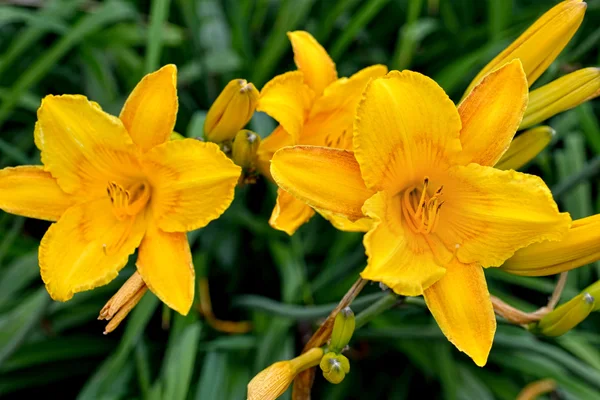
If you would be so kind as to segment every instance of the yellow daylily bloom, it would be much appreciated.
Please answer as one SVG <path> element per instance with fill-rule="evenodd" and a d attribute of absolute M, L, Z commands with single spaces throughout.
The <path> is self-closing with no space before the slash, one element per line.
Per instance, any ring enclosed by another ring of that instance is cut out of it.
<path fill-rule="evenodd" d="M 275 400 L 285 392 L 298 373 L 304 370 L 318 365 L 323 357 L 324 353 L 323 348 L 314 348 L 291 360 L 281 361 L 273 364 L 255 376 L 249 383 L 247 388 L 248 392 L 247 400 Z"/>
<path fill-rule="evenodd" d="M 522 167 L 538 155 L 551 141 L 556 132 L 550 126 L 542 126 L 530 129 L 520 134 L 513 139 L 508 149 L 503 155 L 499 161 L 495 164 L 495 168 L 506 170 L 512 169 L 516 170 Z"/>
<path fill-rule="evenodd" d="M 387 68 L 382 65 L 375 65 L 364 69 L 348 78 L 338 78 L 335 65 L 324 48 L 306 31 L 296 31 L 288 33 L 294 53 L 294 59 L 298 69 L 275 77 L 265 85 L 260 94 L 257 110 L 263 111 L 275 119 L 280 125 L 261 144 L 258 151 L 258 169 L 264 175 L 270 178 L 269 163 L 275 152 L 285 146 L 298 144 L 313 145 L 344 149 L 352 149 L 352 126 L 355 110 L 363 90 L 370 79 L 380 77 L 387 73 Z M 313 209 L 284 191 L 279 190 L 276 204 L 270 219 L 270 225 L 291 235 L 315 214 Z M 371 224 L 367 217 L 353 222 L 343 216 L 331 214 L 323 210 L 317 210 L 339 229 L 347 231 L 366 231 Z"/>
<path fill-rule="evenodd" d="M 313 207 L 355 220 L 366 214 L 375 222 L 364 238 L 369 263 L 361 275 L 365 279 L 382 282 L 399 294 L 409 296 L 424 295 L 428 306 L 445 335 L 480 366 L 486 363 L 496 326 L 493 310 L 482 267 L 498 267 L 520 248 L 536 242 L 562 239 L 571 223 L 569 215 L 560 213 L 546 185 L 537 177 L 513 171 L 502 171 L 492 167 L 506 150 L 520 122 L 527 103 L 527 82 L 520 61 L 514 60 L 486 76 L 457 109 L 441 88 L 431 79 L 411 71 L 393 71 L 381 78 L 373 79 L 367 86 L 357 110 L 354 125 L 354 151 L 312 146 L 285 147 L 274 154 L 270 172 L 279 186 Z"/>
<path fill-rule="evenodd" d="M 503 270 L 512 274 L 527 276 L 543 276 L 552 275 L 571 270 L 591 263 L 600 259 L 600 214 L 575 220 L 563 239 L 557 243 L 551 243 L 547 242 L 534 244 L 518 251 L 501 266 Z"/>
<path fill-rule="evenodd" d="M 204 135 L 207 140 L 212 142 L 219 143 L 232 140 L 238 132 L 249 122 L 253 115 L 257 104 L 258 96 L 258 92 L 254 85 L 243 79 L 234 79 L 229 82 L 212 105 L 207 113 L 204 125 Z"/>
<path fill-rule="evenodd" d="M 600 95 L 600 68 L 585 68 L 566 75 L 549 83 L 531 92 L 529 98 L 529 104 L 521 124 L 520 129 L 525 129 L 535 125 L 559 113 L 570 109 Z"/>
<path fill-rule="evenodd" d="M 528 81 L 528 86 L 532 85 L 542 74 L 556 58 L 568 43 L 582 23 L 587 6 L 582 0 L 565 0 L 551 9 L 542 16 L 511 44 L 483 68 L 471 82 L 465 93 L 468 94 L 481 80 L 484 76 L 514 59 L 520 59 Z"/>
<path fill-rule="evenodd" d="M 41 242 L 39 252 L 41 275 L 52 298 L 59 301 L 67 301 L 76 293 L 106 284 L 115 278 L 132 253 L 139 247 L 137 269 L 147 287 L 170 307 L 182 314 L 188 314 L 194 295 L 194 270 L 186 232 L 203 227 L 223 213 L 233 199 L 234 189 L 241 171 L 213 144 L 190 139 L 169 141 L 175 123 L 178 106 L 176 83 L 177 70 L 174 65 L 168 65 L 144 77 L 129 96 L 118 119 L 104 112 L 99 105 L 80 95 L 46 96 L 38 111 L 35 138 L 44 165 L 9 168 L 0 171 L 0 209 L 20 215 L 54 221 Z"/>

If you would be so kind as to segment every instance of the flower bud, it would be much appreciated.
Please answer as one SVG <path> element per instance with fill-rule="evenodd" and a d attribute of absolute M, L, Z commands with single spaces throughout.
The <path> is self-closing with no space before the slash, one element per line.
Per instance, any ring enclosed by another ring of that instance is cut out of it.
<path fill-rule="evenodd" d="M 508 149 L 503 155 L 500 160 L 496 163 L 495 168 L 503 170 L 508 170 L 512 169 L 517 170 L 526 164 L 534 158 L 551 142 L 552 138 L 555 134 L 554 130 L 548 126 L 542 126 L 528 130 L 514 138 Z"/>
<path fill-rule="evenodd" d="M 248 122 L 251 118 L 255 110 L 257 104 L 259 93 L 252 83 L 248 83 L 245 79 L 235 79 L 230 81 L 215 101 L 207 113 L 204 126 L 204 132 L 205 138 L 209 141 L 219 143 L 232 140 L 235 136 Z"/>
<path fill-rule="evenodd" d="M 320 363 L 320 367 L 323 372 L 323 376 L 331 383 L 338 384 L 343 381 L 343 380 L 350 370 L 350 366 L 349 361 L 344 355 L 329 352 L 322 358 Z"/>
<path fill-rule="evenodd" d="M 298 373 L 304 370 L 318 365 L 323 356 L 324 351 L 320 348 L 313 348 L 303 354 L 291 360 L 276 362 L 255 376 L 248 384 L 248 400 L 275 400 L 285 392 Z"/>
<path fill-rule="evenodd" d="M 257 154 L 256 156 L 260 143 L 260 136 L 249 130 L 240 130 L 235 137 L 232 148 L 232 158 L 235 164 L 247 170 L 254 170 Z"/>
<path fill-rule="evenodd" d="M 537 124 L 559 113 L 573 108 L 582 103 L 600 95 L 600 68 L 585 68 L 566 75 L 530 92 L 528 105 L 519 129 L 524 129 Z"/>
<path fill-rule="evenodd" d="M 182 135 L 174 131 L 173 131 L 170 136 L 170 139 L 171 141 L 176 140 L 181 140 L 186 138 Z"/>
<path fill-rule="evenodd" d="M 598 281 L 583 290 L 584 293 L 588 293 L 590 295 L 595 299 L 594 306 L 592 310 L 592 311 L 596 311 L 600 310 L 600 281 Z"/>
<path fill-rule="evenodd" d="M 562 335 L 574 328 L 588 316 L 593 311 L 595 304 L 595 298 L 587 292 L 583 292 L 566 303 L 558 307 L 543 317 L 532 329 L 544 335 L 553 337 Z"/>
<path fill-rule="evenodd" d="M 508 47 L 483 68 L 473 80 L 466 91 L 465 96 L 490 72 L 517 58 L 521 60 L 530 87 L 556 58 L 573 36 L 581 24 L 587 7 L 586 3 L 579 0 L 567 0 L 558 4 L 543 15 Z"/>
<path fill-rule="evenodd" d="M 339 354 L 349 342 L 353 334 L 355 327 L 355 316 L 350 307 L 346 307 L 339 312 L 336 316 L 335 319 L 329 347 L 329 351 Z"/>
<path fill-rule="evenodd" d="M 505 271 L 516 275 L 531 276 L 543 276 L 552 275 L 571 270 L 591 263 L 600 259 L 600 213 L 592 216 L 573 221 L 572 225 L 561 241 L 555 242 L 548 241 L 533 244 L 519 250 L 500 267 Z"/>

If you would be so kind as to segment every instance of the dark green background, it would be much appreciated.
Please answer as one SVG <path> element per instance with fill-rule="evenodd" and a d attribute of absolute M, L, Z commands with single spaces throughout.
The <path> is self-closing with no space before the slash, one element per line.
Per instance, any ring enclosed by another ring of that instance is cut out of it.
<path fill-rule="evenodd" d="M 170 62 L 179 67 L 179 111 L 176 131 L 191 137 L 201 136 L 205 112 L 229 79 L 248 78 L 259 88 L 274 74 L 295 69 L 286 30 L 307 29 L 328 49 L 342 77 L 373 63 L 385 63 L 392 69 L 413 69 L 435 78 L 456 101 L 478 70 L 556 1 L 552 0 L 363 0 L 283 0 L 31 1 L 25 8 L 15 0 L 0 4 L 0 167 L 40 163 L 33 141 L 33 128 L 40 99 L 47 94 L 81 93 L 100 103 L 105 110 L 117 115 L 127 95 L 144 74 Z M 261 180 L 256 186 L 240 188 L 230 209 L 205 229 L 189 234 L 198 276 L 209 276 L 215 312 L 220 318 L 253 320 L 255 328 L 249 335 L 232 336 L 213 331 L 194 310 L 184 318 L 163 307 L 153 295 L 148 293 L 123 325 L 106 337 L 102 335 L 104 323 L 95 320 L 101 307 L 135 269 L 132 261 L 112 284 L 78 295 L 68 303 L 51 302 L 43 287 L 37 263 L 37 246 L 49 224 L 0 213 L 0 396 L 6 398 L 37 394 L 84 399 L 244 399 L 247 381 L 273 361 L 294 357 L 326 311 L 302 306 L 337 303 L 366 263 L 360 234 L 339 233 L 317 215 L 292 238 L 267 226 L 275 195 L 274 186 Z M 356 333 L 349 356 L 351 375 L 337 387 L 317 376 L 313 399 L 512 399 L 530 381 L 549 377 L 558 380 L 560 399 L 595 399 L 600 391 L 600 318 L 593 314 L 574 332 L 557 339 L 538 338 L 517 327 L 500 322 L 488 365 L 483 370 L 447 342 L 424 307 L 404 306 L 384 314 Z M 551 188 L 573 179 L 580 183 L 557 198 L 560 207 L 578 218 L 599 212 L 600 132 L 597 103 L 590 102 L 549 121 L 558 133 L 553 143 L 524 170 L 541 175 Z M 600 1 L 591 0 L 582 26 L 568 47 L 535 85 L 542 84 L 575 69 L 598 64 Z M 488 270 L 490 291 L 524 310 L 533 310 L 545 303 L 556 278 L 522 278 Z M 564 300 L 599 278 L 600 263 L 570 273 Z M 250 127 L 266 137 L 275 124 L 264 115 L 256 115 Z M 362 293 L 369 301 L 381 290 L 372 284 Z M 592 177 L 580 180 L 578 173 L 586 168 Z"/>

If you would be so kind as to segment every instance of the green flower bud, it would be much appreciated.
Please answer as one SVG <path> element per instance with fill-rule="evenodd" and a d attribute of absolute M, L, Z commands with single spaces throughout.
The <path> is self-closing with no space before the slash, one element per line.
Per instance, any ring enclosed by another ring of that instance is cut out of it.
<path fill-rule="evenodd" d="M 257 151 L 260 144 L 260 136 L 249 130 L 241 130 L 236 134 L 232 147 L 232 158 L 234 163 L 247 170 L 253 170 L 255 166 L 256 156 Z"/>
<path fill-rule="evenodd" d="M 323 372 L 323 375 L 330 383 L 337 384 L 343 381 L 343 380 L 350 370 L 350 364 L 348 359 L 343 355 L 330 352 L 324 355 L 320 363 L 320 367 Z"/>
<path fill-rule="evenodd" d="M 329 348 L 330 351 L 339 354 L 349 342 L 353 334 L 355 327 L 355 317 L 353 311 L 348 307 L 346 307 L 337 314 L 335 318 L 334 325 L 331 337 Z"/>
<path fill-rule="evenodd" d="M 594 297 L 589 292 L 583 292 L 566 303 L 558 307 L 546 315 L 535 325 L 531 328 L 546 336 L 551 336 L 553 337 L 562 335 L 574 328 L 580 323 L 594 310 L 596 301 Z"/>

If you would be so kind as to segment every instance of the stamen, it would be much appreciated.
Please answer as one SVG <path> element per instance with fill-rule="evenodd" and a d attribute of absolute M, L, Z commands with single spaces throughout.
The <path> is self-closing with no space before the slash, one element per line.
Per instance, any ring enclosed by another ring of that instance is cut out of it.
<path fill-rule="evenodd" d="M 415 233 L 428 234 L 434 232 L 438 222 L 440 209 L 443 202 L 440 198 L 444 187 L 440 186 L 431 197 L 428 192 L 429 178 L 425 177 L 422 188 L 412 187 L 403 192 L 401 202 L 402 213 L 408 227 Z"/>
<path fill-rule="evenodd" d="M 128 190 L 116 183 L 111 181 L 107 187 L 107 192 L 113 206 L 113 212 L 118 220 L 123 220 L 129 217 L 137 215 L 146 205 L 150 198 L 150 188 L 148 184 L 144 182 L 139 183 L 133 186 Z"/>

